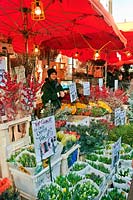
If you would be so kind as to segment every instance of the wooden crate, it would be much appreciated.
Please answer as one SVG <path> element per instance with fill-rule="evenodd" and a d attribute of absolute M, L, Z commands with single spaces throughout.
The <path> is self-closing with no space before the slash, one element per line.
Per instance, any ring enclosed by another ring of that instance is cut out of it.
<path fill-rule="evenodd" d="M 22 147 L 26 145 L 30 144 L 29 129 L 31 118 L 30 116 L 15 120 L 0 124 L 0 154 L 1 152 L 0 161 L 0 177 L 10 177 L 8 166 L 8 164 L 6 161 L 13 151 Z"/>

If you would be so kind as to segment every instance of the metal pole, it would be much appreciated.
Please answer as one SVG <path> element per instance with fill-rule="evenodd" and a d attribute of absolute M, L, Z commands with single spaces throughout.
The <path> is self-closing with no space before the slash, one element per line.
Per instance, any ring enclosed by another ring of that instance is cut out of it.
<path fill-rule="evenodd" d="M 73 80 L 73 75 L 74 65 L 74 61 L 72 57 L 72 82 Z"/>

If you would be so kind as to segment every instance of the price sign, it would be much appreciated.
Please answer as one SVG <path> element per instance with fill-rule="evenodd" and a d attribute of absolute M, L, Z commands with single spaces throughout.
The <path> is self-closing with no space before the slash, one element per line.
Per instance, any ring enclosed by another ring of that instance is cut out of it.
<path fill-rule="evenodd" d="M 119 159 L 120 155 L 120 152 L 119 154 L 121 147 L 121 139 L 120 137 L 117 141 L 117 142 L 114 143 L 112 147 L 112 167 L 114 167 L 116 163 Z"/>
<path fill-rule="evenodd" d="M 103 86 L 103 78 L 99 78 L 99 88 L 102 88 Z"/>
<path fill-rule="evenodd" d="M 70 98 L 71 102 L 73 102 L 78 98 L 77 94 L 76 83 L 73 83 L 69 85 Z"/>
<path fill-rule="evenodd" d="M 34 141 L 35 146 L 36 160 L 38 163 L 54 154 L 54 150 L 57 143 L 56 136 L 55 120 L 54 116 L 50 116 L 50 117 L 45 118 L 33 121 L 32 122 L 32 126 Z"/>
<path fill-rule="evenodd" d="M 84 96 L 89 96 L 90 94 L 90 82 L 83 82 L 83 92 Z"/>
<path fill-rule="evenodd" d="M 116 108 L 115 111 L 115 123 L 114 121 L 115 126 L 119 126 L 121 122 L 120 117 L 121 112 L 121 108 Z"/>
<path fill-rule="evenodd" d="M 123 125 L 125 124 L 126 120 L 126 110 L 121 110 L 120 115 L 120 124 Z"/>
<path fill-rule="evenodd" d="M 115 80 L 114 83 L 114 87 L 115 91 L 118 90 L 118 80 Z"/>
<path fill-rule="evenodd" d="M 121 110 L 121 108 L 116 108 L 115 111 L 115 126 L 124 125 L 126 120 L 126 110 Z"/>
<path fill-rule="evenodd" d="M 7 72 L 7 58 L 3 56 L 1 57 L 0 58 L 0 85 L 2 86 L 5 84 L 3 83 L 2 82 L 2 81 L 4 77 L 4 73 Z"/>

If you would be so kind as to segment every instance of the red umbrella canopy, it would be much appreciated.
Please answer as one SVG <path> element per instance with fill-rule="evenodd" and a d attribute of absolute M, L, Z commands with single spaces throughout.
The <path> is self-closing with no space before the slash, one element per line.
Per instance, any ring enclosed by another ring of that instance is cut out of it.
<path fill-rule="evenodd" d="M 127 45 L 126 46 L 127 50 L 128 50 L 133 53 L 133 31 L 126 31 L 128 32 L 121 31 L 124 36 L 127 40 Z"/>
<path fill-rule="evenodd" d="M 44 7 L 45 19 L 37 21 L 31 18 L 31 6 L 32 0 L 0 0 L 0 33 L 5 34 L 8 38 L 12 39 L 13 46 L 16 52 L 26 52 L 27 42 L 28 40 L 28 52 L 31 52 L 33 49 L 33 44 L 39 45 L 43 40 L 50 40 L 51 38 L 55 38 L 63 36 L 63 37 L 67 37 L 73 32 L 79 33 L 79 29 L 81 34 L 87 33 L 89 38 L 92 38 L 94 33 L 98 37 L 99 32 L 105 30 L 117 40 L 119 41 L 117 45 L 121 48 L 126 44 L 126 40 L 118 30 L 114 23 L 113 19 L 111 18 L 102 6 L 97 0 L 81 0 L 83 1 L 77 0 L 38 0 L 42 2 Z M 37 0 L 33 0 L 35 3 Z"/>

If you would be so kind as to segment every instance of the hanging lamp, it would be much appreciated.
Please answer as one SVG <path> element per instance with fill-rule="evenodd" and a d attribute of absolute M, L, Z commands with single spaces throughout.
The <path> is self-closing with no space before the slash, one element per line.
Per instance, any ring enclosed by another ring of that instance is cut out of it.
<path fill-rule="evenodd" d="M 33 0 L 33 2 L 31 4 L 31 14 L 32 20 L 40 21 L 41 20 L 45 20 L 45 18 L 43 4 L 41 1 L 42 0 Z"/>

